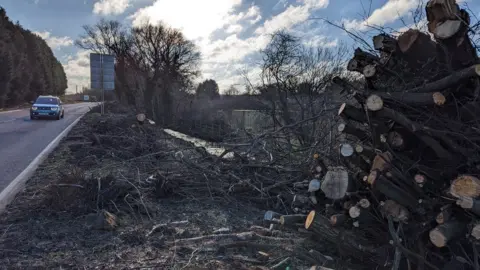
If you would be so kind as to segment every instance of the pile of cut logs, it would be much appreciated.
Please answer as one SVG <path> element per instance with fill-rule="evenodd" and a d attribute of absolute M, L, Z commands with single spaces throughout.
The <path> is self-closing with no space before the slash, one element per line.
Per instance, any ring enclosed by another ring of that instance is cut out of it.
<path fill-rule="evenodd" d="M 464 269 L 480 269 L 479 254 L 480 234 L 480 120 L 480 64 L 476 50 L 469 37 L 470 15 L 452 0 L 430 0 L 426 6 L 429 34 L 411 29 L 397 37 L 384 34 L 373 37 L 374 51 L 356 50 L 348 65 L 348 70 L 363 74 L 366 82 L 364 89 L 355 88 L 344 79 L 335 78 L 334 83 L 342 86 L 353 98 L 352 104 L 343 104 L 337 111 L 342 120 L 338 127 L 341 138 L 339 152 L 342 162 L 341 166 L 326 167 L 327 159 L 317 156 L 312 172 L 315 177 L 309 184 L 308 193 L 314 208 L 305 218 L 304 227 L 315 234 L 317 240 L 334 243 L 340 256 L 366 269 Z"/>

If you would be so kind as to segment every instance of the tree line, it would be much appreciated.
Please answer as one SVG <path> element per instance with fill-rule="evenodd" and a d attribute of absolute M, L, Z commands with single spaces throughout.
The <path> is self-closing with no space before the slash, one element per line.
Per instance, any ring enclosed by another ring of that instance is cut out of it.
<path fill-rule="evenodd" d="M 0 108 L 15 106 L 35 99 L 39 95 L 45 94 L 58 95 L 63 95 L 67 87 L 67 79 L 62 65 L 55 57 L 51 49 L 41 37 L 24 28 L 18 23 L 13 23 L 8 17 L 4 8 L 0 7 Z"/>
<path fill-rule="evenodd" d="M 192 88 L 193 80 L 199 75 L 200 53 L 198 47 L 191 41 L 185 38 L 181 31 L 162 24 L 151 25 L 147 24 L 137 27 L 127 27 L 118 21 L 101 19 L 97 24 L 84 26 L 84 34 L 75 43 L 81 48 L 99 53 L 114 54 L 116 59 L 115 70 L 115 92 L 120 101 L 135 106 L 138 111 L 143 111 L 155 119 L 167 124 L 173 119 L 173 110 L 177 100 L 182 100 L 183 96 Z"/>
<path fill-rule="evenodd" d="M 214 79 L 207 79 L 196 86 L 195 81 L 200 75 L 201 52 L 197 45 L 185 37 L 181 31 L 161 22 L 155 24 L 145 23 L 139 26 L 128 26 L 118 21 L 103 19 L 94 24 L 83 26 L 84 32 L 75 42 L 80 48 L 94 52 L 115 55 L 115 93 L 120 101 L 136 107 L 137 111 L 142 111 L 157 121 L 166 125 L 172 124 L 184 115 L 191 116 L 191 111 L 200 110 L 204 114 L 214 114 L 207 109 L 212 103 L 208 101 L 220 98 L 219 86 Z M 305 97 L 297 100 L 302 120 L 319 113 L 311 106 L 325 90 L 333 77 L 341 75 L 344 71 L 345 55 L 348 50 L 344 45 L 333 48 L 315 48 L 303 45 L 300 39 L 282 30 L 272 34 L 270 43 L 261 53 L 262 58 L 261 65 L 262 71 L 260 84 L 255 85 L 248 83 L 246 94 L 254 94 L 266 96 L 265 102 L 270 103 L 275 110 L 281 109 L 283 113 L 272 115 L 274 122 L 286 124 L 300 120 L 289 112 L 293 106 L 290 101 L 295 94 Z M 243 94 L 234 85 L 222 92 L 228 95 Z M 280 61 L 283 56 L 286 60 Z"/>

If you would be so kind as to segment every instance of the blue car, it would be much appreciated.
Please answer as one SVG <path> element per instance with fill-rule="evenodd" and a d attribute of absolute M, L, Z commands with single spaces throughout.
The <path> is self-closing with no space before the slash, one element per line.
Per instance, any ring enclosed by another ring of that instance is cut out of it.
<path fill-rule="evenodd" d="M 36 101 L 32 102 L 32 106 L 30 109 L 30 119 L 47 118 L 52 118 L 58 120 L 64 117 L 64 107 L 59 97 L 51 96 L 39 96 Z"/>

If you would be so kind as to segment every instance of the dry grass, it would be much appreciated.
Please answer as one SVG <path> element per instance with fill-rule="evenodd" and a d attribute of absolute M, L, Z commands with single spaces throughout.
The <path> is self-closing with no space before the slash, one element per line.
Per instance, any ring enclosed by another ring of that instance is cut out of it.
<path fill-rule="evenodd" d="M 268 231 L 254 226 L 262 224 L 263 210 L 259 200 L 266 206 L 270 198 L 257 195 L 239 196 L 228 194 L 228 190 L 237 179 L 222 179 L 227 174 L 238 174 L 243 180 L 242 169 L 234 170 L 231 166 L 236 162 L 226 161 L 225 165 L 212 156 L 188 143 L 174 138 L 153 126 L 136 124 L 125 111 L 117 111 L 103 118 L 94 112 L 87 114 L 27 183 L 26 189 L 22 192 L 0 217 L 0 265 L 8 269 L 50 269 L 61 268 L 102 269 L 265 269 L 292 254 L 303 238 L 293 231 Z M 106 210 L 116 216 L 115 228 L 109 226 L 102 217 Z M 214 234 L 222 234 L 216 237 L 194 238 Z M 269 256 L 261 255 L 259 251 L 267 252 Z M 249 202 L 249 198 L 256 198 L 255 203 Z"/>

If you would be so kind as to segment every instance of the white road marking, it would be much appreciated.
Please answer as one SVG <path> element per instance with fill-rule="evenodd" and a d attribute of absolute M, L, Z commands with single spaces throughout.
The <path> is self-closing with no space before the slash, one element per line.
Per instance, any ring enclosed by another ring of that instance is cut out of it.
<path fill-rule="evenodd" d="M 78 122 L 82 118 L 85 113 L 79 117 L 72 123 L 61 132 L 56 138 L 52 140 L 38 156 L 17 176 L 0 194 L 0 214 L 3 213 L 7 205 L 15 198 L 16 194 L 22 190 L 25 185 L 27 181 L 33 174 L 38 167 L 56 147 L 59 143 Z"/>
<path fill-rule="evenodd" d="M 22 109 L 16 109 L 18 110 L 13 110 L 1 111 L 0 114 L 8 113 L 22 111 Z"/>

